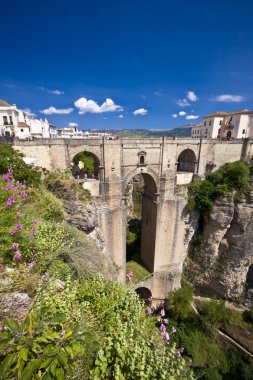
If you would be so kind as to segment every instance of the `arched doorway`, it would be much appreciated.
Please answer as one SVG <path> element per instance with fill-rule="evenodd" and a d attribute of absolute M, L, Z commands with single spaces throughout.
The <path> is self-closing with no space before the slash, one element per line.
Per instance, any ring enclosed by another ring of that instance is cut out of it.
<path fill-rule="evenodd" d="M 231 140 L 232 133 L 233 132 L 229 131 L 227 133 L 227 140 Z"/>
<path fill-rule="evenodd" d="M 135 291 L 138 295 L 141 300 L 142 300 L 146 303 L 150 303 L 152 299 L 152 294 L 150 290 L 148 288 L 144 287 L 140 287 L 136 289 L 135 290 Z"/>
<path fill-rule="evenodd" d="M 195 166 L 196 158 L 195 154 L 191 149 L 187 149 L 183 151 L 179 154 L 178 161 L 177 171 L 180 172 L 189 172 L 194 173 L 195 169 Z"/>
<path fill-rule="evenodd" d="M 142 173 L 135 176 L 129 181 L 125 194 L 127 201 L 126 203 L 128 207 L 127 226 L 127 271 L 139 272 L 134 274 L 134 280 L 138 282 L 142 280 L 146 276 L 153 272 L 154 268 L 156 231 L 157 207 L 156 199 L 157 195 L 157 187 L 154 179 L 150 174 Z"/>
<path fill-rule="evenodd" d="M 81 179 L 86 178 L 99 179 L 99 170 L 100 162 L 97 156 L 91 152 L 85 151 L 84 152 L 80 152 L 73 157 L 72 164 L 72 173 L 76 178 Z"/>

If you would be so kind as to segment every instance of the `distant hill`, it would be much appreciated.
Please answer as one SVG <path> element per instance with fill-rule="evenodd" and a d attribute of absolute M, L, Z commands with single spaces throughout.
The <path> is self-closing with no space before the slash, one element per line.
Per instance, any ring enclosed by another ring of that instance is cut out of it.
<path fill-rule="evenodd" d="M 191 135 L 191 127 L 181 126 L 183 127 L 178 127 L 174 129 L 166 130 L 154 130 L 136 129 L 116 130 L 106 131 L 111 133 L 116 134 L 115 133 L 123 137 L 131 137 L 135 138 L 148 137 L 190 137 Z"/>

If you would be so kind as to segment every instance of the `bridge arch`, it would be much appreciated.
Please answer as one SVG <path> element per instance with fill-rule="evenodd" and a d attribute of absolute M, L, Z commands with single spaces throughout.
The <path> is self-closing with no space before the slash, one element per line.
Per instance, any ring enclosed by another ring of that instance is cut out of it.
<path fill-rule="evenodd" d="M 142 286 L 137 288 L 136 287 L 135 291 L 141 300 L 145 301 L 145 303 L 149 303 L 151 301 L 152 297 L 152 293 L 150 289 L 146 287 Z"/>
<path fill-rule="evenodd" d="M 155 255 L 156 230 L 157 226 L 157 184 L 154 178 L 150 173 L 143 172 L 136 170 L 128 174 L 126 181 L 125 179 L 124 193 L 128 183 L 137 175 L 141 175 L 144 181 L 144 190 L 142 196 L 141 219 L 141 244 L 140 253 L 141 259 L 145 265 L 149 270 L 152 273 L 154 269 Z"/>
<path fill-rule="evenodd" d="M 81 179 L 85 177 L 86 176 L 87 178 L 91 177 L 95 179 L 99 179 L 99 172 L 100 162 L 99 158 L 95 154 L 91 152 L 86 150 L 87 151 L 80 152 L 75 155 L 72 160 L 72 168 L 71 168 L 73 176 L 77 176 Z M 80 166 L 79 165 L 80 160 L 82 163 L 82 158 L 84 163 L 86 159 L 87 161 L 87 165 L 84 164 Z"/>
<path fill-rule="evenodd" d="M 190 172 L 194 173 L 195 169 L 196 160 L 196 156 L 193 150 L 192 150 L 188 148 L 184 150 L 179 154 L 178 159 L 177 171 L 180 172 Z"/>

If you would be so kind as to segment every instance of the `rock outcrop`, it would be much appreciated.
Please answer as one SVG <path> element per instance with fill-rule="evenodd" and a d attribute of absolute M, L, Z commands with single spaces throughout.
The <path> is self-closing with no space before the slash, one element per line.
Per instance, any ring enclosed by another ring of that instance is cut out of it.
<path fill-rule="evenodd" d="M 194 242 L 190 248 L 189 255 L 186 266 L 187 273 L 194 284 L 206 293 L 213 294 L 217 294 L 228 299 L 237 299 L 242 296 L 248 296 L 252 293 L 247 288 L 246 278 L 250 267 L 253 262 L 253 230 L 252 226 L 253 218 L 253 190 L 247 193 L 228 197 L 221 197 L 216 200 L 213 208 L 209 216 L 205 217 L 203 221 L 203 229 L 197 239 L 195 234 L 195 242 L 198 241 L 198 246 L 194 246 Z"/>

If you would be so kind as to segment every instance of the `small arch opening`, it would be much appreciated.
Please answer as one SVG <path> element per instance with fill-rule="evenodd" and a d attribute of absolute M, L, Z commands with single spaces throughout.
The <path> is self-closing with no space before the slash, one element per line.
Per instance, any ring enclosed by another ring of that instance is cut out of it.
<path fill-rule="evenodd" d="M 78 179 L 90 178 L 91 179 L 99 179 L 99 170 L 100 162 L 97 156 L 94 154 L 90 152 L 86 151 L 77 154 L 73 157 L 72 164 L 72 174 Z"/>
<path fill-rule="evenodd" d="M 227 140 L 231 140 L 232 133 L 233 132 L 229 131 L 227 133 Z"/>
<path fill-rule="evenodd" d="M 152 293 L 149 288 L 144 287 L 140 287 L 136 289 L 135 290 L 135 291 L 138 295 L 140 299 L 144 301 L 144 302 L 148 304 L 149 303 L 151 302 L 152 298 Z"/>
<path fill-rule="evenodd" d="M 195 166 L 196 158 L 195 154 L 191 149 L 187 149 L 183 151 L 179 154 L 178 161 L 177 171 L 180 172 L 189 172 L 194 173 L 195 169 Z"/>
<path fill-rule="evenodd" d="M 141 155 L 140 158 L 140 165 L 144 165 L 145 163 L 145 159 L 144 155 Z"/>

